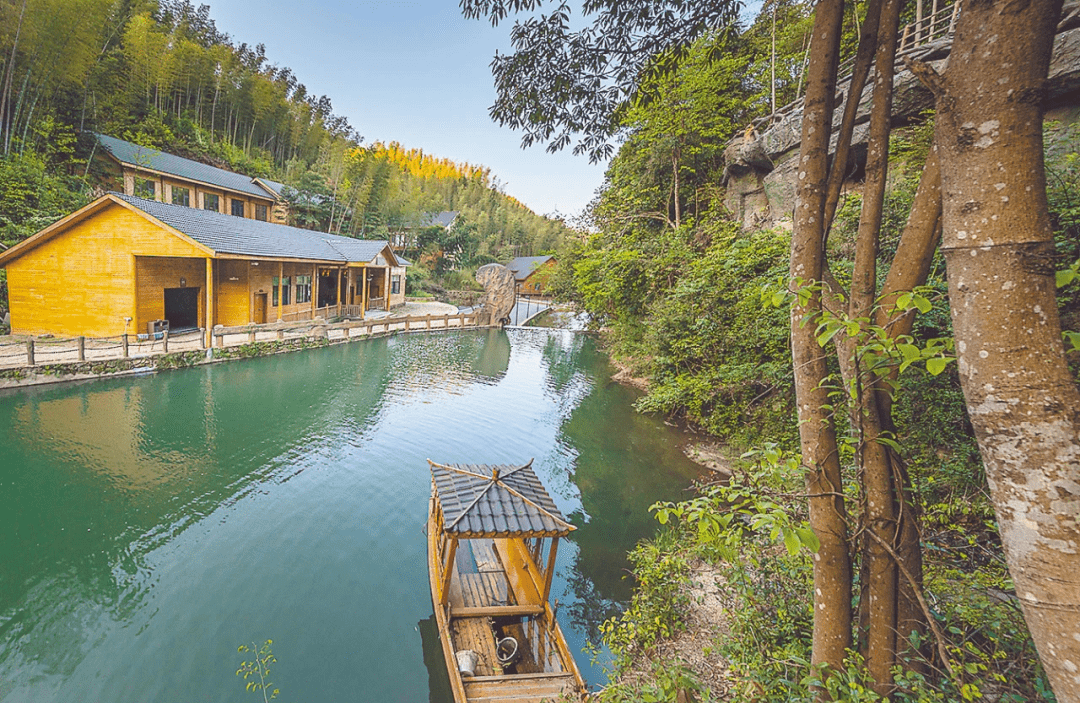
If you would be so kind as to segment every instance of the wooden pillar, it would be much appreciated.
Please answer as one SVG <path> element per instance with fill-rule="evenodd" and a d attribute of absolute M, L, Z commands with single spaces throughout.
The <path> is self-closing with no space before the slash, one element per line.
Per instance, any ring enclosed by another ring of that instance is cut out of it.
<path fill-rule="evenodd" d="M 163 332 L 163 352 L 168 354 L 169 346 L 169 330 L 166 328 Z"/>
<path fill-rule="evenodd" d="M 458 544 L 458 538 L 449 538 L 449 546 L 441 580 L 440 589 L 440 605 L 446 605 L 448 598 L 449 584 L 453 571 L 454 562 L 456 555 L 456 551 Z"/>
<path fill-rule="evenodd" d="M 283 263 L 279 263 L 279 272 L 277 289 L 278 295 L 278 302 L 277 321 L 282 322 L 283 294 Z"/>
<path fill-rule="evenodd" d="M 367 305 L 368 284 L 367 279 L 367 270 L 366 266 L 360 269 L 361 303 L 361 308 L 362 318 L 366 317 Z"/>
<path fill-rule="evenodd" d="M 313 266 L 312 284 L 311 299 L 310 304 L 311 302 L 312 319 L 314 319 L 317 310 L 318 294 L 318 266 Z"/>
<path fill-rule="evenodd" d="M 345 278 L 343 269 L 338 268 L 338 274 L 337 297 L 338 314 L 341 315 L 341 308 L 343 300 L 343 292 L 344 280 Z"/>
<path fill-rule="evenodd" d="M 127 333 L 122 334 L 122 358 L 128 358 L 129 354 L 129 338 Z"/>
<path fill-rule="evenodd" d="M 544 572 L 544 579 L 543 592 L 540 600 L 545 603 L 548 601 L 551 586 L 555 569 L 555 562 L 559 537 L 553 537 L 551 543 L 548 556 L 547 566 Z"/>
<path fill-rule="evenodd" d="M 79 336 L 76 341 L 77 345 L 78 361 L 85 361 L 85 336 Z"/>
<path fill-rule="evenodd" d="M 214 297 L 213 258 L 206 258 L 206 271 L 205 275 L 206 283 L 206 310 L 205 317 L 207 332 L 206 330 L 207 347 L 212 349 L 213 343 L 214 311 Z"/>
<path fill-rule="evenodd" d="M 26 340 L 26 346 L 27 366 L 35 366 L 35 344 L 32 336 Z"/>

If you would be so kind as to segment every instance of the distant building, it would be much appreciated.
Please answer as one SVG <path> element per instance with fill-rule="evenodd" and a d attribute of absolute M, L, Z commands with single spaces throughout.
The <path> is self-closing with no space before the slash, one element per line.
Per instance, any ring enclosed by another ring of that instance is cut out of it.
<path fill-rule="evenodd" d="M 534 295 L 541 295 L 545 294 L 548 280 L 556 264 L 554 256 L 539 256 L 537 257 L 516 257 L 505 266 L 514 273 L 519 293 Z"/>
<path fill-rule="evenodd" d="M 145 333 L 154 321 L 167 320 L 171 329 L 204 329 L 207 335 L 215 325 L 231 326 L 344 315 L 360 317 L 366 310 L 387 309 L 404 304 L 405 274 L 408 263 L 396 257 L 386 241 L 360 240 L 115 193 L 110 193 L 0 254 L 0 266 L 7 270 L 12 333 L 18 334 L 101 337 Z"/>
<path fill-rule="evenodd" d="M 107 177 L 106 188 L 131 196 L 252 219 L 283 224 L 288 221 L 288 203 L 282 195 L 283 185 L 267 179 L 254 178 L 106 135 L 96 134 L 98 145 L 94 159 L 104 167 Z"/>
<path fill-rule="evenodd" d="M 431 227 L 440 227 L 445 230 L 453 226 L 459 215 L 459 211 L 444 211 L 437 213 L 425 215 L 417 225 L 402 227 L 390 233 L 390 244 L 395 251 L 412 250 L 417 249 L 417 237 L 419 230 Z"/>

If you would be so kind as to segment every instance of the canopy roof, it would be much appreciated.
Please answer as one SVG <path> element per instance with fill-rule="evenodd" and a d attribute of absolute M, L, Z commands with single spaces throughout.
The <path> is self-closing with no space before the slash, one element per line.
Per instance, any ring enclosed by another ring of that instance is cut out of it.
<path fill-rule="evenodd" d="M 488 537 L 512 535 L 531 537 L 565 536 L 576 529 L 562 516 L 532 468 L 532 460 L 523 466 L 503 465 L 442 465 L 429 460 L 436 491 L 436 499 L 443 509 L 443 532 L 460 537 Z"/>

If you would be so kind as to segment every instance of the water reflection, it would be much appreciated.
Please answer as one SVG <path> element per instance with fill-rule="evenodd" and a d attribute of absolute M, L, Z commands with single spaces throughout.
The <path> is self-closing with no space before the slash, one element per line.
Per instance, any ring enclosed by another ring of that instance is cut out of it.
<path fill-rule="evenodd" d="M 274 638 L 281 687 L 291 700 L 352 699 L 361 690 L 369 700 L 442 700 L 443 657 L 430 658 L 430 606 L 423 535 L 430 481 L 424 459 L 506 464 L 536 457 L 536 467 L 561 509 L 581 527 L 559 557 L 555 594 L 574 619 L 566 634 L 574 651 L 583 647 L 611 606 L 626 598 L 623 553 L 653 527 L 643 508 L 654 500 L 675 497 L 694 472 L 667 427 L 631 412 L 632 393 L 607 383 L 609 368 L 589 340 L 565 332 L 522 330 L 394 337 L 293 354 L 142 377 L 0 395 L 0 648 L 0 701 L 118 701 L 224 700 L 243 692 L 234 678 L 236 644 L 253 639 Z M 583 655 L 578 662 L 592 683 L 604 677 Z"/>

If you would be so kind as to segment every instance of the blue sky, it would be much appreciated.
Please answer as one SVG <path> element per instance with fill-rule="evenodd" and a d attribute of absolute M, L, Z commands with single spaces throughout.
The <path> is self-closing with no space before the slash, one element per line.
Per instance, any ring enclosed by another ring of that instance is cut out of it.
<path fill-rule="evenodd" d="M 488 166 L 509 193 L 540 214 L 556 212 L 572 216 L 580 213 L 602 182 L 605 165 L 591 165 L 586 157 L 574 157 L 568 150 L 551 156 L 542 146 L 520 149 L 520 134 L 493 124 L 487 112 L 495 97 L 489 64 L 497 51 L 508 52 L 511 22 L 492 28 L 488 22 L 464 20 L 455 0 L 352 2 L 345 0 L 283 4 L 241 0 L 202 0 L 211 5 L 211 14 L 220 30 L 231 35 L 235 43 L 265 44 L 270 62 L 290 68 L 311 93 L 330 96 L 336 113 L 346 116 L 367 141 L 397 141 L 407 148 L 419 148 L 434 156 Z"/>

